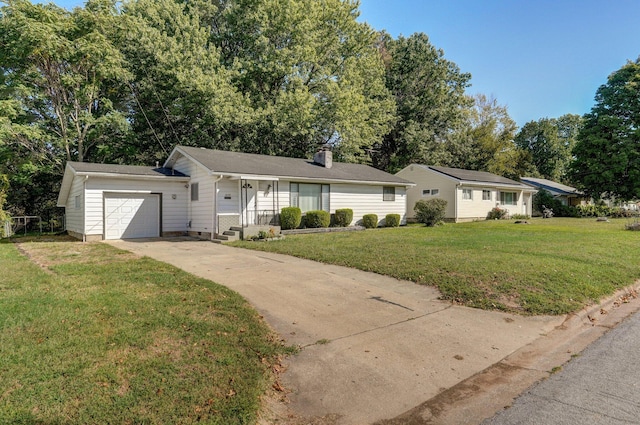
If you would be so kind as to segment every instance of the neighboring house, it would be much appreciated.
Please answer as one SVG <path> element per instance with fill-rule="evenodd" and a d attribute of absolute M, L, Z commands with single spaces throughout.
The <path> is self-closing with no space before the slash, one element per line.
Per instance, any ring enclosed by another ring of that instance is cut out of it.
<path fill-rule="evenodd" d="M 539 190 L 543 189 L 549 192 L 552 196 L 560 201 L 564 206 L 576 206 L 586 204 L 589 199 L 583 193 L 572 187 L 546 179 L 529 177 L 522 177 L 521 181 Z"/>
<path fill-rule="evenodd" d="M 366 165 L 333 162 L 331 151 L 321 151 L 311 160 L 221 151 L 193 147 L 177 146 L 162 167 L 127 166 L 69 162 L 66 167 L 57 205 L 66 209 L 67 230 L 72 235 L 84 240 L 135 238 L 189 234 L 212 240 L 233 228 L 242 229 L 245 237 L 261 229 L 278 228 L 279 212 L 283 207 L 298 206 L 304 212 L 311 210 L 325 210 L 332 213 L 341 208 L 351 208 L 355 214 L 353 224 L 360 222 L 365 214 L 377 214 L 381 222 L 388 213 L 400 214 L 402 222 L 406 222 L 406 190 L 413 183 Z"/>
<path fill-rule="evenodd" d="M 497 207 L 508 210 L 508 215 L 521 214 L 532 216 L 532 195 L 537 191 L 530 186 L 491 173 L 444 167 L 412 164 L 395 174 L 417 184 L 407 190 L 407 217 L 412 220 L 415 216 L 414 207 L 417 201 L 437 198 L 447 200 L 446 219 L 455 222 L 485 219 L 492 208 Z"/>

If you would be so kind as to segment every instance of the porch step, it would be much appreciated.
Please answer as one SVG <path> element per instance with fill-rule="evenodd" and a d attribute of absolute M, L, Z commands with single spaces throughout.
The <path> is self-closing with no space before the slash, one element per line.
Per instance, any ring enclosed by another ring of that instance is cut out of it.
<path fill-rule="evenodd" d="M 232 226 L 231 228 L 230 226 L 230 231 L 241 232 L 242 232 L 243 228 L 239 226 Z"/>

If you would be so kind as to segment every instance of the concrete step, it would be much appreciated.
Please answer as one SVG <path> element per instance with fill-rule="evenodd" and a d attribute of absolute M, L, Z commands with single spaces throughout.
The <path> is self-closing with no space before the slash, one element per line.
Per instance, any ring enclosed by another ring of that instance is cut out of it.
<path fill-rule="evenodd" d="M 242 232 L 243 228 L 239 226 L 234 226 L 230 227 L 230 229 L 231 231 Z"/>
<path fill-rule="evenodd" d="M 233 237 L 237 236 L 237 232 L 236 231 L 228 230 L 226 231 L 224 231 L 223 234 L 224 235 L 228 236 Z"/>
<path fill-rule="evenodd" d="M 211 240 L 213 243 L 222 244 L 223 242 L 227 242 L 220 239 L 215 238 Z"/>

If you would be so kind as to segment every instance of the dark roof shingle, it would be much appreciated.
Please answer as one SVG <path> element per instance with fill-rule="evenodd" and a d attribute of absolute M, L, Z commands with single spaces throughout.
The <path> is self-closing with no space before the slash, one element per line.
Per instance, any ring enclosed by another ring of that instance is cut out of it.
<path fill-rule="evenodd" d="M 71 161 L 67 163 L 77 172 L 86 173 L 96 173 L 117 174 L 143 176 L 158 176 L 162 175 L 166 176 L 183 177 L 188 177 L 178 171 L 174 171 L 170 168 L 159 167 L 139 166 L 112 164 L 105 164 L 81 162 L 75 162 Z"/>
<path fill-rule="evenodd" d="M 405 185 L 411 185 L 412 183 L 404 179 L 367 165 L 337 162 L 333 162 L 331 168 L 326 168 L 313 162 L 312 160 L 235 152 L 206 149 L 194 147 L 180 146 L 176 148 L 198 161 L 214 173 L 242 175 L 251 175 L 329 180 L 355 181 L 366 182 L 375 182 Z"/>
<path fill-rule="evenodd" d="M 488 172 L 467 170 L 463 169 L 445 167 L 435 166 L 427 166 L 428 168 L 462 181 L 483 182 L 499 184 L 517 185 L 521 187 L 522 183 Z"/>

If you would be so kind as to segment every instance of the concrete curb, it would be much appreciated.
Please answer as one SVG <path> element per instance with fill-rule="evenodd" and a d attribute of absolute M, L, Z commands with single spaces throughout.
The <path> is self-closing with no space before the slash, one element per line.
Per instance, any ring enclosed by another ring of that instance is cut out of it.
<path fill-rule="evenodd" d="M 603 335 L 640 309 L 640 280 L 633 285 L 627 286 L 596 305 L 586 307 L 575 313 L 568 314 L 562 324 L 549 333 L 509 355 L 499 362 L 446 390 L 431 399 L 395 418 L 376 422 L 375 425 L 427 424 L 454 425 L 475 425 L 492 416 L 502 409 L 510 406 L 517 397 L 533 385 L 549 376 Z"/>

